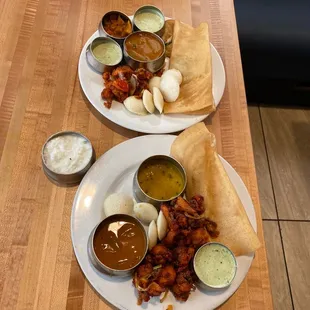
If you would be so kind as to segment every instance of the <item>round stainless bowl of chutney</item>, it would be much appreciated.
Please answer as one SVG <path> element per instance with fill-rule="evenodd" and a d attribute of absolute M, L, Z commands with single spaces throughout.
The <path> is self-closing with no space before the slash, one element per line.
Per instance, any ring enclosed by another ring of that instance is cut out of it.
<path fill-rule="evenodd" d="M 89 65 L 96 71 L 100 73 L 106 72 L 106 71 L 110 72 L 119 65 L 122 60 L 123 56 L 122 49 L 118 43 L 112 39 L 107 37 L 97 37 L 90 43 L 86 50 L 86 58 Z"/>
<path fill-rule="evenodd" d="M 197 285 L 204 289 L 209 290 L 219 290 L 227 288 L 233 281 L 235 277 L 237 270 L 237 262 L 235 256 L 231 250 L 223 244 L 218 242 L 210 242 L 201 246 L 195 254 L 193 263 L 195 272 L 197 276 L 198 280 Z"/>
<path fill-rule="evenodd" d="M 146 31 L 154 33 L 160 36 L 162 36 L 164 32 L 165 24 L 165 17 L 161 10 L 158 8 L 154 6 L 150 5 L 146 5 L 141 7 L 135 12 L 133 20 L 134 28 L 135 30 Z"/>

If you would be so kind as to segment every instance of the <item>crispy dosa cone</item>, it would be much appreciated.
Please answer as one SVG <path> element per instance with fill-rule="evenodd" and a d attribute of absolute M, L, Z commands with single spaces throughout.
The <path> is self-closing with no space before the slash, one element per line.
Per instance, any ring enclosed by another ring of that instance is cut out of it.
<path fill-rule="evenodd" d="M 205 199 L 204 203 L 206 208 L 205 215 L 217 223 L 220 234 L 216 241 L 223 243 L 231 249 L 236 256 L 243 255 L 253 252 L 260 247 L 260 243 L 250 223 L 244 208 L 237 193 L 226 172 L 218 155 L 215 150 L 215 142 L 214 135 L 209 132 L 203 123 L 199 123 L 186 130 L 177 137 L 171 148 L 171 155 L 179 161 L 184 167 L 187 174 L 187 183 L 186 194 L 188 198 L 198 194 L 202 195 Z"/>
<path fill-rule="evenodd" d="M 208 30 L 208 23 L 202 23 L 196 28 L 176 20 L 174 27 L 172 51 L 169 68 L 173 68 L 178 70 L 182 73 L 183 81 L 181 85 L 179 98 L 174 102 L 165 104 L 164 109 L 164 113 L 173 113 L 206 114 L 215 110 L 215 107 L 212 92 L 212 72 L 210 46 Z"/>

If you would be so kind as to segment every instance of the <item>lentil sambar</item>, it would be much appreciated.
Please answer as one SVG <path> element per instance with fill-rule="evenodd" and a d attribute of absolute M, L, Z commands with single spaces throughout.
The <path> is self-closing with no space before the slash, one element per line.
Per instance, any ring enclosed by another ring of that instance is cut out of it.
<path fill-rule="evenodd" d="M 138 182 L 143 192 L 152 198 L 160 200 L 168 200 L 172 198 L 181 194 L 184 187 L 185 181 L 181 172 L 172 162 L 161 158 L 155 158 L 147 161 L 140 166 L 138 173 Z"/>

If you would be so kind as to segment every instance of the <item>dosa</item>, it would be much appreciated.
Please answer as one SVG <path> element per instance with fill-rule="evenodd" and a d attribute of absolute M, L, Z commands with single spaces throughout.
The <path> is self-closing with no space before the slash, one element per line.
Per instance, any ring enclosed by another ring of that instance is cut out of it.
<path fill-rule="evenodd" d="M 174 102 L 165 104 L 164 109 L 164 113 L 175 113 L 204 114 L 211 113 L 215 108 L 212 92 L 212 72 L 210 46 L 208 30 L 208 23 L 201 23 L 196 29 L 177 20 L 176 19 L 174 26 L 172 49 L 169 68 L 173 68 L 179 70 L 183 77 L 183 82 L 180 89 L 180 97 Z"/>
<path fill-rule="evenodd" d="M 187 182 L 186 195 L 188 198 L 200 193 L 204 198 L 205 213 L 204 215 L 217 223 L 220 234 L 216 241 L 220 242 L 227 246 L 233 251 L 236 256 L 248 254 L 254 251 L 260 247 L 260 242 L 250 223 L 245 210 L 239 197 L 225 170 L 219 157 L 215 149 L 215 139 L 213 134 L 209 132 L 203 123 L 199 123 L 184 131 L 176 138 L 171 147 L 171 155 L 179 161 L 185 169 L 187 174 Z"/>

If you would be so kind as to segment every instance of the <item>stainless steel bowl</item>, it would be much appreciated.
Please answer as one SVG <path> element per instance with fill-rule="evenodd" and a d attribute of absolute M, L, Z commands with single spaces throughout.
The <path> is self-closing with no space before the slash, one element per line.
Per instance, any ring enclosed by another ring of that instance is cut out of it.
<path fill-rule="evenodd" d="M 91 262 L 97 270 L 103 273 L 111 276 L 124 277 L 131 275 L 135 268 L 142 262 L 146 255 L 148 250 L 148 240 L 146 232 L 143 226 L 140 221 L 135 218 L 135 217 L 124 214 L 116 214 L 106 218 L 97 225 L 92 231 L 89 237 L 88 242 L 88 254 Z M 99 228 L 107 222 L 107 220 L 111 220 L 112 217 L 115 220 L 123 220 L 130 217 L 130 220 L 135 222 L 141 228 L 144 233 L 145 239 L 145 249 L 144 254 L 140 261 L 136 265 L 129 269 L 123 270 L 113 269 L 107 266 L 100 261 L 97 256 L 94 250 L 94 237 L 97 230 Z"/>
<path fill-rule="evenodd" d="M 103 26 L 104 20 L 106 18 L 110 15 L 114 14 L 118 14 L 122 17 L 125 22 L 129 21 L 131 25 L 131 31 L 133 31 L 133 25 L 131 20 L 127 15 L 122 12 L 118 11 L 109 11 L 103 16 L 99 23 L 98 29 L 100 36 L 104 37 L 108 37 L 111 38 L 117 42 L 122 46 L 123 43 L 126 36 L 124 37 L 116 37 L 111 35 L 106 32 Z"/>
<path fill-rule="evenodd" d="M 132 68 L 135 70 L 139 68 L 144 68 L 153 73 L 156 72 L 164 67 L 165 63 L 165 44 L 163 40 L 157 35 L 156 34 L 144 31 L 138 31 L 131 34 L 125 39 L 123 49 L 124 59 L 127 64 Z M 155 37 L 161 44 L 163 48 L 163 53 L 156 59 L 148 61 L 137 60 L 129 55 L 126 48 L 126 41 L 133 35 L 134 35 L 138 33 L 146 33 Z"/>
<path fill-rule="evenodd" d="M 230 286 L 234 279 L 237 271 L 237 262 L 235 256 L 231 250 L 228 247 L 221 243 L 217 242 L 210 242 L 201 246 L 196 253 L 194 257 L 193 263 L 195 272 L 197 276 L 198 280 L 197 285 L 203 289 L 214 291 L 215 290 L 219 290 L 227 288 L 229 286 Z M 230 282 L 224 285 L 220 286 L 213 286 L 209 284 L 208 284 L 198 277 L 196 270 L 196 261 L 197 255 L 203 248 L 214 244 L 216 244 L 221 246 L 228 250 L 231 254 L 233 258 L 235 265 L 234 274 Z"/>
<path fill-rule="evenodd" d="M 133 179 L 133 190 L 134 198 L 139 202 L 145 202 L 153 204 L 155 207 L 159 208 L 162 203 L 172 200 L 179 196 L 183 194 L 186 187 L 187 179 L 185 170 L 181 164 L 173 158 L 169 156 L 165 155 L 156 155 L 148 158 L 141 163 L 136 172 Z M 140 169 L 143 165 L 149 161 L 156 159 L 163 159 L 168 161 L 175 165 L 181 173 L 183 177 L 184 181 L 184 185 L 182 191 L 177 195 L 172 197 L 167 200 L 162 200 L 151 197 L 144 192 L 140 186 L 138 179 L 138 174 Z"/>
<path fill-rule="evenodd" d="M 165 26 L 165 17 L 161 10 L 158 8 L 154 6 L 150 5 L 146 5 L 141 7 L 135 12 L 133 20 L 134 28 L 136 30 L 144 31 L 146 29 L 141 29 L 137 26 L 135 22 L 136 16 L 144 12 L 147 12 L 155 14 L 161 18 L 163 22 L 163 26 L 157 31 L 153 32 L 161 37 L 163 35 Z"/>
<path fill-rule="evenodd" d="M 89 161 L 85 167 L 79 171 L 69 174 L 64 174 L 58 173 L 50 169 L 46 164 L 44 156 L 44 150 L 48 142 L 57 137 L 67 135 L 75 135 L 83 138 L 87 141 L 92 145 L 89 139 L 83 135 L 77 132 L 71 131 L 63 131 L 55 134 L 49 137 L 42 147 L 41 156 L 42 163 L 43 169 L 46 175 L 50 180 L 58 185 L 63 185 L 70 186 L 77 185 L 82 179 L 86 173 L 95 161 L 96 158 L 94 149 L 92 148 L 92 153 L 91 157 Z"/>
<path fill-rule="evenodd" d="M 86 58 L 89 65 L 96 71 L 100 73 L 106 72 L 106 71 L 110 72 L 119 65 L 122 60 L 123 56 L 122 48 L 121 48 L 119 44 L 112 39 L 107 37 L 97 37 L 90 43 L 86 50 Z M 119 60 L 116 64 L 112 65 L 108 65 L 101 62 L 97 59 L 93 53 L 93 49 L 98 45 L 103 43 L 105 42 L 112 42 L 119 48 L 121 56 Z"/>

